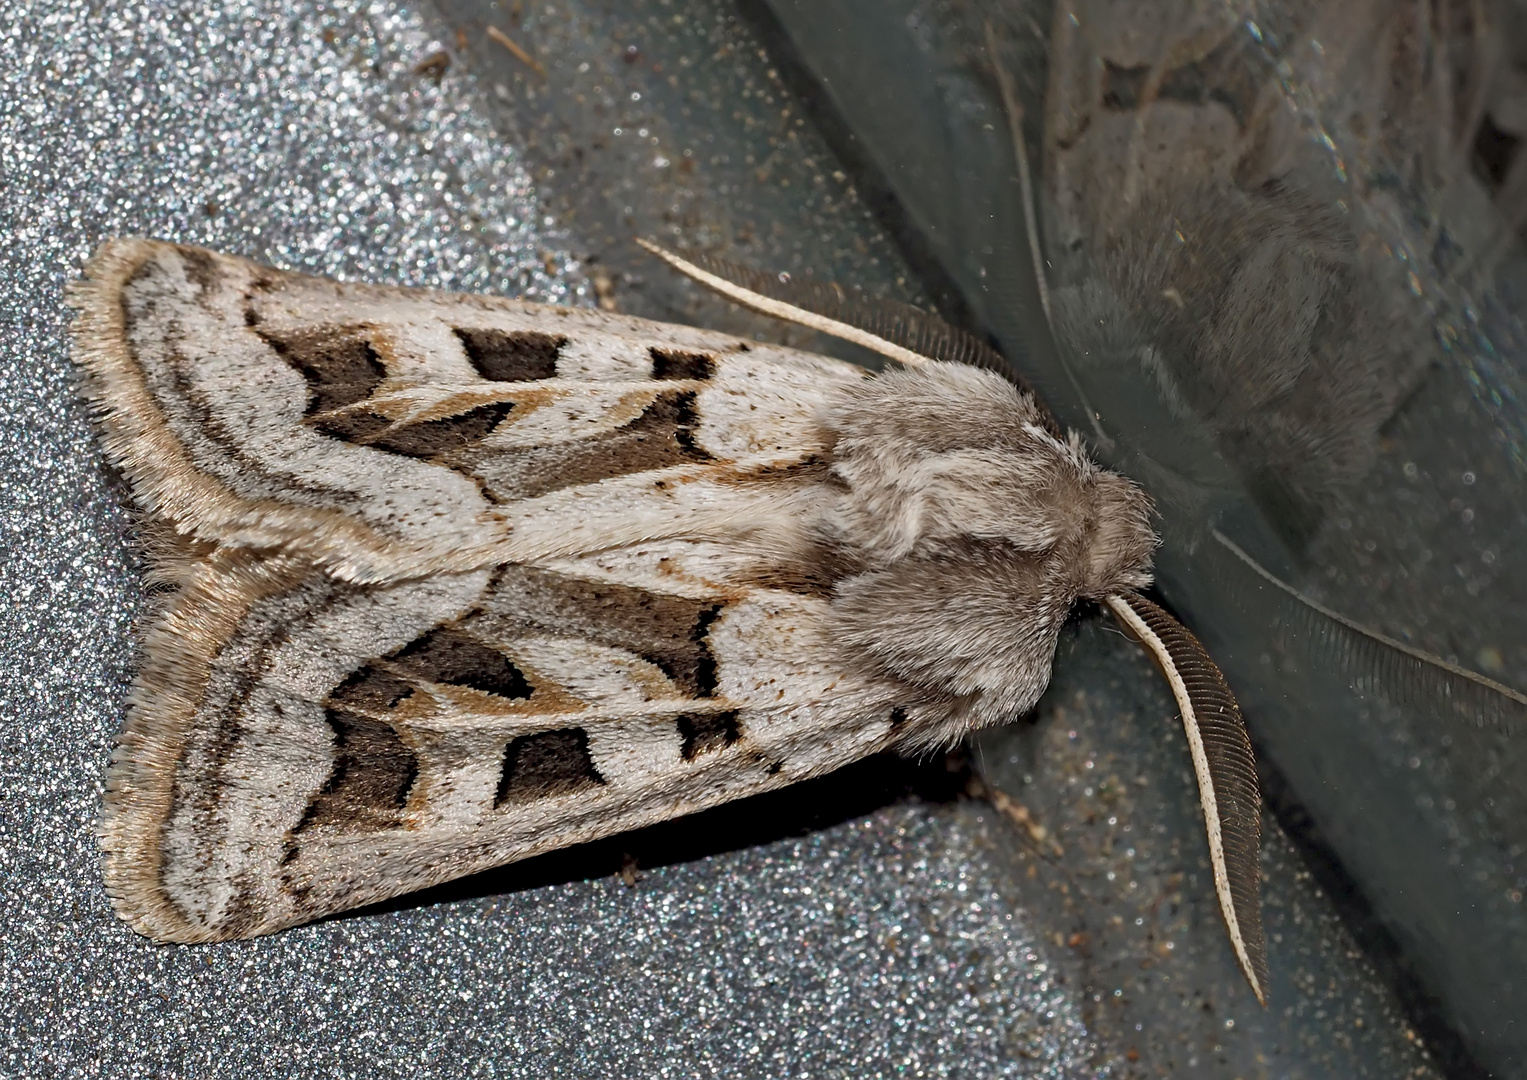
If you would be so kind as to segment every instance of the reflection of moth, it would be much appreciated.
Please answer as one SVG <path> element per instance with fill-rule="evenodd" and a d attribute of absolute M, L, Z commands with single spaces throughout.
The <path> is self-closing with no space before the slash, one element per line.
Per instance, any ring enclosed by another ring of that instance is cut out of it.
<path fill-rule="evenodd" d="M 1279 550 L 1240 499 L 1242 484 L 1294 563 L 1327 555 L 1332 535 L 1352 526 L 1352 505 L 1374 492 L 1382 429 L 1427 374 L 1448 306 L 1486 270 L 1522 217 L 1510 193 L 1527 189 L 1527 167 L 1503 133 L 1527 112 L 1521 81 L 1498 54 L 1497 14 L 1489 2 L 1280 4 L 1279 40 L 1222 4 L 1059 1 L 1049 28 L 1039 207 L 1050 288 L 1046 309 L 1080 393 L 1106 401 L 1097 430 L 1160 471 L 1137 470 L 1163 498 L 1176 564 L 1161 559 L 1169 598 L 1219 626 L 1239 689 L 1259 703 L 1276 763 L 1293 772 L 1305 799 L 1375 745 L 1398 745 L 1402 724 L 1445 747 L 1467 731 L 1483 779 L 1498 767 L 1490 756 L 1527 717 L 1524 695 L 1401 641 L 1375 632 L 1296 591 L 1252 558 Z M 1391 831 L 1341 850 L 1361 881 L 1403 886 L 1405 872 L 1373 866 L 1420 835 L 1340 793 L 1319 807 L 1332 832 Z M 1435 932 L 1441 919 L 1415 905 L 1394 923 L 1418 936 Z M 1395 536 L 1412 530 L 1403 495 L 1388 508 Z M 1392 806 L 1413 803 L 1404 775 L 1391 768 Z M 1335 748 L 1319 767 L 1297 757 L 1307 747 L 1325 755 L 1327 732 Z M 1495 871 L 1509 883 L 1513 853 L 1508 840 Z M 1108 393 L 1115 383 L 1141 390 L 1152 380 L 1161 394 Z M 1011 115 L 1020 116 L 1000 62 L 997 71 Z M 1394 581 L 1374 573 L 1362 586 L 1376 595 Z M 1216 449 L 1240 476 L 1218 472 Z M 1434 955 L 1463 951 L 1447 940 Z"/>
<path fill-rule="evenodd" d="M 1096 467 L 1027 394 L 978 366 L 984 346 L 919 313 L 665 257 L 740 301 L 860 340 L 907 365 L 879 378 L 851 365 L 692 329 L 506 300 L 339 284 L 171 244 L 119 240 L 100 250 L 78 292 L 77 350 L 113 456 L 149 516 L 153 573 L 173 590 L 149 634 L 129 717 L 110 772 L 102 826 L 107 885 L 123 918 L 157 940 L 204 941 L 254 936 L 535 854 L 781 786 L 885 749 L 928 751 L 1031 708 L 1046 684 L 1059 626 L 1078 599 L 1106 603 L 1163 665 L 1183 712 L 1203 801 L 1218 898 L 1240 963 L 1260 998 L 1267 980 L 1257 893 L 1258 795 L 1249 741 L 1229 688 L 1192 636 L 1144 596 L 1154 544 L 1147 499 L 1130 481 Z"/>
<path fill-rule="evenodd" d="M 1317 3 L 1298 15 L 1299 41 L 1282 49 L 1296 70 L 1271 65 L 1244 20 L 1219 3 L 1111 3 L 1106 0 L 1061 0 L 1053 19 L 1043 147 L 1047 256 L 1055 270 L 1052 303 L 1057 334 L 1080 362 L 1138 362 L 1156 377 L 1168 402 L 1201 420 L 1270 514 L 1295 535 L 1304 532 L 1338 487 L 1364 474 L 1373 461 L 1379 428 L 1417 384 L 1435 349 L 1426 315 L 1410 294 L 1429 271 L 1404 262 L 1389 241 L 1386 219 L 1435 212 L 1423 193 L 1442 189 L 1452 218 L 1435 217 L 1428 257 L 1457 264 L 1461 244 L 1481 256 L 1480 232 L 1499 232 L 1499 222 L 1452 132 L 1478 128 L 1488 105 L 1513 124 L 1510 72 L 1496 63 L 1487 4 Z M 1365 173 L 1340 175 L 1345 165 L 1292 108 L 1284 80 L 1315 88 L 1321 119 L 1364 147 Z M 1518 187 L 1527 192 L 1527 168 L 1518 162 L 1496 176 L 1504 208 Z M 1112 336 L 1097 335 L 1100 318 Z"/>

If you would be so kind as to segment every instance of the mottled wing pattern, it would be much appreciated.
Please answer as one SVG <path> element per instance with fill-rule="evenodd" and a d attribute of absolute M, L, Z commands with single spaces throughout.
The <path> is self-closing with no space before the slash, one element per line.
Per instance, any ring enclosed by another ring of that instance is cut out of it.
<path fill-rule="evenodd" d="M 865 377 L 848 365 L 716 334 L 601 313 L 497 298 L 350 284 L 278 271 L 204 250 L 144 241 L 115 241 L 101 248 L 74 297 L 81 314 L 75 333 L 88 394 L 104 417 L 109 454 L 125 469 L 144 507 L 199 540 L 248 549 L 294 548 L 340 578 L 367 581 L 582 550 L 584 539 L 559 543 L 524 526 L 588 501 L 579 491 L 602 482 L 599 499 L 618 487 L 623 511 L 637 515 L 657 504 L 673 529 L 700 532 L 740 509 L 714 492 L 741 493 L 735 478 L 799 463 L 811 455 L 809 421 L 831 390 Z"/>
<path fill-rule="evenodd" d="M 887 683 L 847 672 L 827 635 L 828 561 L 801 558 L 797 524 L 826 487 L 816 416 L 824 393 L 864 377 L 850 366 L 717 335 L 576 310 L 322 281 L 170 244 L 121 240 L 101 250 L 79 292 L 78 351 L 114 457 L 152 518 L 169 525 L 156 569 L 179 586 L 145 639 L 143 666 L 110 776 L 102 827 L 108 886 L 122 915 L 157 940 L 217 940 L 256 935 L 554 848 L 652 822 L 822 773 L 888 745 L 905 716 Z"/>
<path fill-rule="evenodd" d="M 384 584 L 351 584 L 297 562 L 201 567 L 151 633 L 137 699 L 110 778 L 105 828 L 108 885 L 135 927 L 161 940 L 216 940 L 264 933 L 538 853 L 661 820 L 830 770 L 886 746 L 899 716 L 883 685 L 834 670 L 821 596 L 731 585 L 705 577 L 714 560 L 705 543 L 674 541 L 545 565 L 508 565 Z"/>

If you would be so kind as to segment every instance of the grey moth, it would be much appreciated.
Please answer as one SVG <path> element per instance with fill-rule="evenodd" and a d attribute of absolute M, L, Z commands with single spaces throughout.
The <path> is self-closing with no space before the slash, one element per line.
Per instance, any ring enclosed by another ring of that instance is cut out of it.
<path fill-rule="evenodd" d="M 1259 799 L 1249 740 L 1233 695 L 1195 638 L 1146 596 L 1154 545 L 1149 498 L 1130 480 L 1100 468 L 982 343 L 922 312 L 652 249 L 681 271 L 743 304 L 859 341 L 898 363 L 885 373 L 703 330 L 507 299 L 333 282 L 169 242 L 114 240 L 98 250 L 76 290 L 75 354 L 112 459 L 141 507 L 148 565 L 163 602 L 143 637 L 141 666 L 109 774 L 100 829 L 107 888 L 121 917 L 155 941 L 206 942 L 258 936 L 477 871 L 790 784 L 886 749 L 925 753 L 1029 710 L 1046 686 L 1059 627 L 1078 601 L 1104 604 L 1156 657 L 1180 705 L 1199 784 L 1218 900 L 1238 962 L 1259 999 L 1268 983 L 1257 888 Z"/>

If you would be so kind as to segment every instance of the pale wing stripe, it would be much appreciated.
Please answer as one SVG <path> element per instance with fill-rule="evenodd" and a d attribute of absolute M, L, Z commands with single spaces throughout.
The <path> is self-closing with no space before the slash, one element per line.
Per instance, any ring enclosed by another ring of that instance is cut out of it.
<path fill-rule="evenodd" d="M 1218 902 L 1239 964 L 1258 1001 L 1266 1006 L 1265 992 L 1255 973 L 1234 906 L 1226 864 L 1219 808 L 1195 708 L 1187 688 L 1164 642 L 1121 596 L 1111 595 L 1105 599 L 1108 607 L 1140 640 L 1152 654 L 1165 674 L 1180 710 L 1196 776 L 1205 823 Z"/>
<path fill-rule="evenodd" d="M 859 328 L 759 294 L 709 272 L 671 252 L 643 239 L 638 239 L 637 243 L 654 255 L 662 259 L 681 273 L 741 305 L 778 319 L 799 324 L 862 346 L 908 366 L 918 366 L 927 362 L 927 358 Z"/>

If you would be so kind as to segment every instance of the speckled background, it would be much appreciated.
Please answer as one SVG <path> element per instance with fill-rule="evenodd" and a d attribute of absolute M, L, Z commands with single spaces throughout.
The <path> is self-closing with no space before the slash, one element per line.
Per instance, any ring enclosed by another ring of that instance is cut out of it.
<path fill-rule="evenodd" d="M 873 763 L 774 797 L 262 941 L 209 947 L 154 947 L 114 919 L 101 888 L 92 823 L 131 668 L 138 586 L 123 484 L 103 467 L 67 361 L 65 286 L 101 237 L 148 233 L 341 276 L 478 290 L 753 323 L 662 280 L 618 250 L 629 230 L 714 228 L 759 238 L 759 263 L 797 258 L 884 290 L 917 293 L 871 213 L 798 114 L 746 23 L 722 0 L 546 5 L 526 20 L 500 20 L 542 58 L 544 81 L 481 39 L 490 8 L 414 9 L 379 2 L 349 13 L 301 2 L 106 10 L 78 0 L 0 3 L 0 393 L 3 531 L 0 535 L 0 1071 L 9 1076 L 1331 1076 L 1436 1076 L 1397 1010 L 1271 821 L 1265 864 L 1274 1007 L 1258 1010 L 1238 978 L 1212 904 L 1188 762 L 1165 691 L 1133 647 L 1089 622 L 1067 637 L 1054 690 L 1037 716 L 976 746 L 985 774 L 1046 823 L 1045 839 L 959 790 L 959 765 Z M 677 185 L 650 182 L 703 138 L 722 144 Z M 657 98 L 678 69 L 703 101 Z M 627 850 L 646 868 L 633 889 L 613 874 Z M 439 82 L 415 65 L 444 47 L 453 61 Z M 604 129 L 631 151 L 598 158 L 592 138 Z"/>

